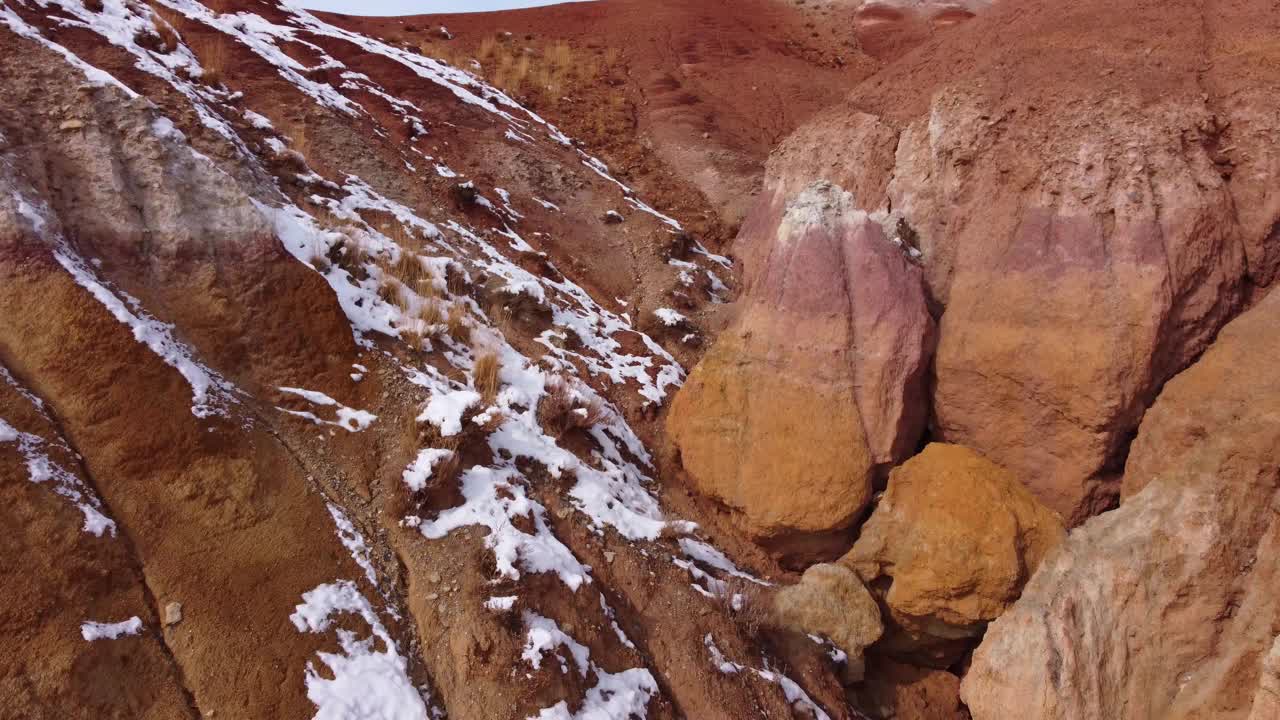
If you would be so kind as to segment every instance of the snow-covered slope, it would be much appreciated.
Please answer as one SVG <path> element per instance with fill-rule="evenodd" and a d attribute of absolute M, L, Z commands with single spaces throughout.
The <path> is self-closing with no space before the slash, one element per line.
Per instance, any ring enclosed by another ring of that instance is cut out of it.
<path fill-rule="evenodd" d="M 765 584 L 700 539 L 700 524 L 666 509 L 654 422 L 696 353 L 701 315 L 730 294 L 734 269 L 548 122 L 474 76 L 404 48 L 332 26 L 299 9 L 267 3 L 198 3 L 193 0 L 0 0 L 0 186 L 0 365 L 15 391 L 0 397 L 0 463 L 64 498 L 70 508 L 44 533 L 23 533 L 14 552 L 39 557 L 55 542 L 115 543 L 131 571 L 116 580 L 133 603 L 92 590 L 61 603 L 49 588 L 5 599 L 9 609 L 58 608 L 13 629 L 15 634 L 67 624 L 75 633 L 47 632 L 48 656 L 66 659 L 23 691 L 18 707 L 58 707 L 66 717 L 172 717 L 174 712 L 235 717 L 522 718 L 726 717 L 847 716 L 838 685 L 816 649 L 788 680 L 742 619 Z M 146 652 L 155 667 L 102 694 L 91 688 L 103 651 L 119 659 Z M 44 436 L 18 402 L 36 403 L 57 435 Z M 56 444 L 76 465 L 66 469 L 41 453 Z M 48 512 L 26 492 L 22 512 Z M 723 673 L 727 662 L 770 671 Z M 5 678 L 28 677 L 22 666 L 5 666 Z"/>

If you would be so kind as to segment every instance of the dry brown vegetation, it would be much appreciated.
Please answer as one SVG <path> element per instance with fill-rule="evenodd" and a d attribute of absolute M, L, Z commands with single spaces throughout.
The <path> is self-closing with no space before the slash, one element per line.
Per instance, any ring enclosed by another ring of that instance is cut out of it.
<path fill-rule="evenodd" d="M 419 49 L 423 54 L 438 57 L 453 65 L 479 74 L 496 87 L 528 104 L 534 105 L 556 100 L 578 87 L 598 84 L 607 80 L 618 68 L 621 55 L 617 47 L 600 51 L 580 50 L 563 41 L 522 41 L 505 34 L 491 34 L 486 36 L 469 52 L 455 43 L 432 40 L 420 42 Z M 478 69 L 472 63 L 473 59 L 481 64 Z"/>
<path fill-rule="evenodd" d="M 319 253 L 314 253 L 310 259 L 309 263 L 314 269 L 323 274 L 328 272 L 331 267 L 331 264 L 328 258 L 324 255 Z"/>
<path fill-rule="evenodd" d="M 604 421 L 607 416 L 607 410 L 602 400 L 597 397 L 586 399 L 579 397 L 562 378 L 554 377 L 548 384 L 546 396 L 539 402 L 538 413 L 540 424 L 549 434 L 558 439 L 570 431 L 577 429 L 586 430 Z"/>
<path fill-rule="evenodd" d="M 413 289 L 423 295 L 423 284 L 434 286 L 430 281 L 431 277 L 419 257 L 410 251 L 403 250 L 400 254 L 398 259 L 390 270 L 405 286 Z"/>
<path fill-rule="evenodd" d="M 438 326 L 444 323 L 445 316 L 440 303 L 434 300 L 429 299 L 424 302 L 418 314 L 418 319 L 428 326 Z"/>
<path fill-rule="evenodd" d="M 425 337 L 423 332 L 414 324 L 409 327 L 401 330 L 401 336 L 411 352 L 416 353 L 421 351 Z"/>
<path fill-rule="evenodd" d="M 466 309 L 459 303 L 453 303 L 449 308 L 447 319 L 447 331 L 450 337 L 461 343 L 469 343 L 471 336 L 471 329 L 466 320 Z"/>
<path fill-rule="evenodd" d="M 383 282 L 379 287 L 377 293 L 378 297 L 384 302 L 399 306 L 402 302 L 402 298 L 400 290 L 400 283 L 392 278 L 385 278 Z"/>
<path fill-rule="evenodd" d="M 353 238 L 348 234 L 344 234 L 343 239 L 330 250 L 329 257 L 333 263 L 345 270 L 354 278 L 358 280 L 364 279 L 367 275 L 366 265 L 370 259 L 368 250 L 362 242 Z"/>
<path fill-rule="evenodd" d="M 179 38 L 174 28 L 159 15 L 153 13 L 152 20 L 153 29 L 139 30 L 134 37 L 134 42 L 140 46 L 156 53 L 166 54 L 174 52 L 179 44 Z"/>
<path fill-rule="evenodd" d="M 473 371 L 473 383 L 476 390 L 481 396 L 485 404 L 492 404 L 496 398 L 500 386 L 499 375 L 500 365 L 497 355 L 491 351 L 482 354 L 476 359 Z"/>
<path fill-rule="evenodd" d="M 212 85 L 222 84 L 227 65 L 229 53 L 227 44 L 229 40 L 226 36 L 219 32 L 214 33 L 201 33 L 188 40 L 188 44 L 198 59 L 203 70 L 202 78 L 206 84 Z"/>

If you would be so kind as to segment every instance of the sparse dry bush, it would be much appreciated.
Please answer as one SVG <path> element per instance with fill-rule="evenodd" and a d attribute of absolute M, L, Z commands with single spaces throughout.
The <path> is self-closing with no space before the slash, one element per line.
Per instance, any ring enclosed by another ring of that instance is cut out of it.
<path fill-rule="evenodd" d="M 377 293 L 378 297 L 384 302 L 390 304 L 399 306 L 402 302 L 402 298 L 400 290 L 400 283 L 392 278 L 385 278 L 379 287 Z"/>
<path fill-rule="evenodd" d="M 493 57 L 499 46 L 498 38 L 494 35 L 488 35 L 483 38 L 476 50 L 475 56 L 482 62 Z"/>
<path fill-rule="evenodd" d="M 406 252 L 419 248 L 421 244 L 417 236 L 412 229 L 407 227 L 392 216 L 391 221 L 381 224 L 378 228 L 380 232 Z"/>
<path fill-rule="evenodd" d="M 303 168 L 307 167 L 305 158 L 310 148 L 311 144 L 308 132 L 305 124 L 298 124 L 290 128 L 289 139 L 291 147 L 290 151 L 297 153 L 302 159 Z"/>
<path fill-rule="evenodd" d="M 418 314 L 418 318 L 429 328 L 443 324 L 445 319 L 440 303 L 434 300 L 427 300 L 422 306 Z"/>
<path fill-rule="evenodd" d="M 473 370 L 473 381 L 474 387 L 480 394 L 484 403 L 488 405 L 492 404 L 496 398 L 500 385 L 499 375 L 500 365 L 497 355 L 491 351 L 482 354 L 476 359 Z"/>
<path fill-rule="evenodd" d="M 339 242 L 334 244 L 329 250 L 328 257 L 333 264 L 346 271 L 357 280 L 362 280 L 368 276 L 366 265 L 369 261 L 369 252 L 363 243 L 347 235 Z"/>
<path fill-rule="evenodd" d="M 445 274 L 446 286 L 449 292 L 454 295 L 462 295 L 467 294 L 470 288 L 471 282 L 467 274 L 462 265 L 456 262 L 450 262 L 447 266 Z"/>
<path fill-rule="evenodd" d="M 487 313 L 492 326 L 504 335 L 509 334 L 512 329 L 512 319 L 510 309 L 503 303 L 501 298 L 497 298 L 490 306 Z"/>
<path fill-rule="evenodd" d="M 548 383 L 546 396 L 540 401 L 538 408 L 539 420 L 544 430 L 557 439 L 574 430 L 586 430 L 605 421 L 608 412 L 602 400 L 597 397 L 586 398 L 580 397 L 563 378 L 556 377 Z"/>
<path fill-rule="evenodd" d="M 421 327 L 416 323 L 412 323 L 410 326 L 401 330 L 401 337 L 412 353 L 417 353 L 421 351 L 425 337 Z"/>
<path fill-rule="evenodd" d="M 138 46 L 159 54 L 169 54 L 177 49 L 179 40 L 175 31 L 157 15 L 153 15 L 153 29 L 143 29 L 135 33 L 134 41 Z"/>
<path fill-rule="evenodd" d="M 424 280 L 430 281 L 430 277 L 420 258 L 415 254 L 407 250 L 402 250 L 397 261 L 390 270 L 405 286 L 418 291 Z"/>
<path fill-rule="evenodd" d="M 223 82 L 223 74 L 227 68 L 228 58 L 228 39 L 222 33 L 202 33 L 189 40 L 189 45 L 200 62 L 203 73 L 202 78 L 207 85 L 217 85 Z"/>
<path fill-rule="evenodd" d="M 464 344 L 469 342 L 471 337 L 471 329 L 466 320 L 466 312 L 464 307 L 460 303 L 450 304 L 447 320 L 447 329 L 448 335 L 458 342 Z"/>
<path fill-rule="evenodd" d="M 594 83 L 604 77 L 621 56 L 616 50 L 606 54 L 603 61 L 599 56 L 578 50 L 563 40 L 552 43 L 515 44 L 505 34 L 484 36 L 475 51 L 475 58 L 482 64 L 478 72 L 494 86 L 530 104 L 558 100 L 570 87 Z M 442 52 L 433 47 L 435 53 Z"/>
<path fill-rule="evenodd" d="M 317 252 L 311 256 L 309 263 L 314 269 L 322 274 L 326 273 L 331 269 L 331 264 L 327 256 Z"/>

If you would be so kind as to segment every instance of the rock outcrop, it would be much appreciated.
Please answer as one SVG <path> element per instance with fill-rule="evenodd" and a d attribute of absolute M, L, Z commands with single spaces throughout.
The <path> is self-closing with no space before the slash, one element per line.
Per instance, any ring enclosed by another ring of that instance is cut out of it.
<path fill-rule="evenodd" d="M 799 582 L 778 592 L 774 599 L 774 612 L 781 625 L 794 631 L 826 638 L 845 654 L 845 680 L 851 683 L 862 680 L 865 668 L 863 650 L 879 639 L 883 631 L 879 608 L 869 592 L 855 573 L 843 566 L 834 564 L 816 564 L 807 569 Z"/>
<path fill-rule="evenodd" d="M 1248 720 L 1267 720 L 1280 717 L 1280 635 L 1276 640 L 1263 662 L 1257 693 L 1255 695 Z"/>
<path fill-rule="evenodd" d="M 1280 412 L 1280 381 L 1273 369 L 1280 354 L 1279 294 L 1274 293 L 1225 328 L 1202 359 L 1169 382 L 1141 424 L 1127 470 L 1126 486 L 1141 490 L 1126 498 L 1120 508 L 1089 521 L 1043 564 L 1013 608 L 991 625 L 962 684 L 962 694 L 977 720 L 993 720 L 1019 713 L 1049 720 L 1085 717 L 1138 718 L 1245 718 L 1250 712 L 1264 659 L 1280 626 L 1280 567 L 1269 559 L 1280 553 Z"/>
<path fill-rule="evenodd" d="M 1249 282 L 1267 283 L 1276 272 L 1275 229 L 1280 213 L 1273 182 L 1278 158 L 1272 140 L 1280 120 L 1257 108 L 1272 107 L 1280 91 L 1275 47 L 1260 38 L 1275 31 L 1274 8 L 1259 0 L 1239 3 L 1177 1 L 1152 6 L 1087 0 L 1074 3 L 999 3 L 920 47 L 857 87 L 843 106 L 826 110 L 782 145 L 789 165 L 804 182 L 826 179 L 857 190 L 858 208 L 891 212 L 902 221 L 903 240 L 919 246 L 930 298 L 941 310 L 934 402 L 934 438 L 972 447 L 1013 472 L 1072 525 L 1116 503 L 1128 442 L 1162 384 L 1201 353 L 1221 326 L 1243 307 Z M 1066 27 L 1072 38 L 1088 37 L 1087 50 L 1062 38 Z"/>
<path fill-rule="evenodd" d="M 688 289 L 686 313 L 710 304 L 711 272 L 730 284 L 731 268 L 543 119 L 478 79 L 398 46 L 337 28 L 295 7 L 273 4 L 55 0 L 41 5 L 0 0 L 0 501 L 4 532 L 0 544 L 0 716 L 72 718 L 303 717 L 498 720 L 594 713 L 653 718 L 789 717 L 796 702 L 841 720 L 853 714 L 822 648 L 807 642 L 808 663 L 780 663 L 736 616 L 732 594 L 758 582 L 667 509 L 650 451 L 655 411 L 685 377 L 678 358 L 692 347 L 645 336 L 623 312 L 670 295 L 655 279 L 684 271 L 702 282 Z M 743 675 L 720 672 L 711 662 L 708 639 Z M 620 229 L 594 222 L 610 207 L 629 213 Z M 591 247 L 593 267 L 573 263 L 573 247 Z"/>
<path fill-rule="evenodd" d="M 891 472 L 887 489 L 870 518 L 861 528 L 859 539 L 840 562 L 856 571 L 866 584 L 878 592 L 886 609 L 886 635 L 877 648 L 913 662 L 947 668 L 975 643 L 987 625 L 1010 606 L 1046 555 L 1063 539 L 1062 520 L 1038 502 L 1015 476 L 968 448 L 935 443 Z"/>
<path fill-rule="evenodd" d="M 818 183 L 789 198 L 778 192 L 756 209 L 739 242 L 746 266 L 741 314 L 697 366 L 675 400 L 666 426 L 695 488 L 739 512 L 744 529 L 764 545 L 793 562 L 830 555 L 846 542 L 842 537 L 870 500 L 873 471 L 906 455 L 916 443 L 925 422 L 924 378 L 933 341 L 933 322 L 926 309 L 919 269 L 889 240 L 876 220 L 857 210 L 851 194 L 828 183 Z"/>

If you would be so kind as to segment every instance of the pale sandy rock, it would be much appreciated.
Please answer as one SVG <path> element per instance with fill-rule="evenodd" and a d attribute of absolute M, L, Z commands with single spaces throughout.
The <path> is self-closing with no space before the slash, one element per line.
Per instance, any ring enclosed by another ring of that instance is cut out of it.
<path fill-rule="evenodd" d="M 1273 720 L 1280 717 L 1280 636 L 1278 636 L 1270 651 L 1264 660 L 1258 687 L 1248 720 Z"/>
<path fill-rule="evenodd" d="M 817 564 L 805 571 L 799 583 L 780 590 L 774 599 L 774 612 L 782 625 L 796 631 L 827 638 L 848 655 L 845 676 L 847 681 L 861 681 L 864 670 L 863 650 L 880 638 L 883 628 L 877 604 L 856 574 L 841 565 L 831 564 Z"/>
<path fill-rule="evenodd" d="M 868 521 L 863 525 L 858 541 L 840 562 L 856 570 L 869 586 L 877 589 L 888 612 L 883 650 L 917 662 L 943 667 L 952 664 L 1017 597 L 1040 562 L 1063 539 L 1064 531 L 1059 517 L 1039 503 L 1014 475 L 966 447 L 934 443 L 891 473 L 888 488 Z"/>
<path fill-rule="evenodd" d="M 1268 559 L 1280 554 L 1280 470 L 1280 382 L 1273 369 L 1280 352 L 1280 332 L 1274 319 L 1280 310 L 1280 294 L 1273 294 L 1224 328 L 1214 344 L 1196 364 L 1170 381 L 1143 421 L 1127 469 L 1126 486 L 1135 490 L 1118 509 L 1095 518 L 1071 533 L 1063 547 L 1048 558 L 1015 605 L 991 625 L 961 688 L 976 720 L 1004 718 L 1013 713 L 1051 720 L 1082 717 L 1139 718 L 1246 718 L 1254 701 L 1264 657 L 1271 648 L 1280 619 L 1280 568 Z"/>

